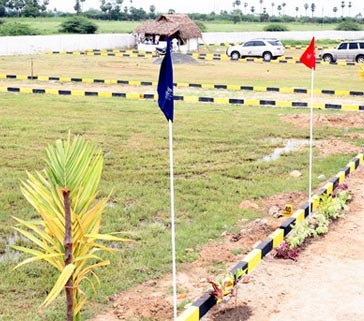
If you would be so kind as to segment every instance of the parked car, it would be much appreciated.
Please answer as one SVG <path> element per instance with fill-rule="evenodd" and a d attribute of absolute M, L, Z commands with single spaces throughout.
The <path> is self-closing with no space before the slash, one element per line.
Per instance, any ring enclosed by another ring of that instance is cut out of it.
<path fill-rule="evenodd" d="M 336 48 L 332 49 L 327 49 L 320 52 L 319 57 L 324 61 L 329 63 L 334 62 L 339 59 L 354 61 L 360 63 L 364 63 L 364 40 L 358 40 L 354 41 L 349 41 L 341 42 Z"/>
<path fill-rule="evenodd" d="M 272 59 L 276 59 L 284 54 L 284 47 L 280 40 L 274 39 L 253 39 L 236 46 L 231 46 L 227 48 L 226 53 L 232 60 L 237 60 L 241 58 L 252 57 L 256 57 L 263 58 L 264 61 L 269 61 Z"/>

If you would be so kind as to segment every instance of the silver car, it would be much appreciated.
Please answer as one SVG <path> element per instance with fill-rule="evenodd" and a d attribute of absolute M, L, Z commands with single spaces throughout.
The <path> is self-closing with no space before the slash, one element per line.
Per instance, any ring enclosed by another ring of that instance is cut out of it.
<path fill-rule="evenodd" d="M 226 54 L 233 60 L 237 60 L 241 58 L 254 57 L 263 58 L 264 61 L 269 61 L 272 59 L 276 59 L 279 57 L 284 55 L 284 47 L 280 40 L 274 39 L 253 39 L 236 46 L 231 46 L 227 48 Z"/>
<path fill-rule="evenodd" d="M 339 59 L 354 61 L 360 63 L 364 63 L 364 40 L 358 40 L 356 41 L 349 41 L 341 42 L 336 48 L 332 49 L 327 49 L 320 52 L 319 56 L 323 61 L 331 63 L 331 62 L 335 62 Z"/>

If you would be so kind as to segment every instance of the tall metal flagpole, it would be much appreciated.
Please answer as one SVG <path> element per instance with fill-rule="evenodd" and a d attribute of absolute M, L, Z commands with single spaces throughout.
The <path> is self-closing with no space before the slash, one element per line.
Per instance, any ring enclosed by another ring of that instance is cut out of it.
<path fill-rule="evenodd" d="M 173 296 L 174 316 L 174 320 L 177 321 L 177 296 L 176 275 L 176 257 L 175 234 L 175 224 L 174 201 L 174 173 L 173 166 L 174 168 L 173 153 L 173 128 L 172 124 L 173 124 L 171 120 L 169 120 L 169 143 L 170 165 L 170 181 L 171 215 L 171 228 L 172 250 L 172 263 L 173 285 Z"/>
<path fill-rule="evenodd" d="M 309 210 L 309 216 L 311 213 L 312 191 L 312 176 L 313 156 L 313 111 L 314 91 L 314 70 L 315 69 L 311 68 L 311 89 L 310 110 L 310 135 L 309 150 L 310 148 L 309 157 L 309 205 L 310 203 Z"/>

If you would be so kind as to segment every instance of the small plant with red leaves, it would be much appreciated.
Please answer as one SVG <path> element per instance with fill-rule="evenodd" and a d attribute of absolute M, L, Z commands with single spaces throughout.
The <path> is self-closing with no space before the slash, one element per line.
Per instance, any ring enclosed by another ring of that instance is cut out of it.
<path fill-rule="evenodd" d="M 234 293 L 235 279 L 233 274 L 229 273 L 222 280 L 218 281 L 216 281 L 211 277 L 210 277 L 206 280 L 212 285 L 213 289 L 214 290 L 209 293 L 212 295 L 216 298 L 217 302 L 218 303 L 222 302 L 225 296 L 230 296 L 228 295 L 234 296 Z"/>
<path fill-rule="evenodd" d="M 275 250 L 274 258 L 290 259 L 296 261 L 297 261 L 299 251 L 297 248 L 293 249 L 292 250 L 288 242 L 285 239 Z"/>

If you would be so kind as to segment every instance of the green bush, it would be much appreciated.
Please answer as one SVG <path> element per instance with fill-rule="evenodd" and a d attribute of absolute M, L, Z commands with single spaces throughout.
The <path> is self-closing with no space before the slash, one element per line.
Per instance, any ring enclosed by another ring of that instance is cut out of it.
<path fill-rule="evenodd" d="M 201 32 L 206 32 L 207 30 L 206 25 L 201 21 L 195 21 L 196 24 L 199 28 Z"/>
<path fill-rule="evenodd" d="M 59 31 L 62 32 L 70 33 L 89 34 L 94 34 L 97 30 L 97 25 L 88 19 L 84 17 L 76 16 L 69 18 L 62 23 Z"/>
<path fill-rule="evenodd" d="M 288 31 L 288 29 L 285 25 L 277 24 L 270 24 L 264 27 L 264 31 Z"/>
<path fill-rule="evenodd" d="M 359 31 L 361 30 L 361 26 L 357 23 L 352 21 L 345 21 L 341 23 L 336 27 L 336 30 L 345 31 Z"/>
<path fill-rule="evenodd" d="M 0 24 L 0 35 L 3 36 L 14 36 L 31 35 L 35 35 L 39 34 L 39 32 L 29 26 L 29 25 L 21 23 L 15 22 L 10 22 L 12 23 L 8 23 Z"/>

